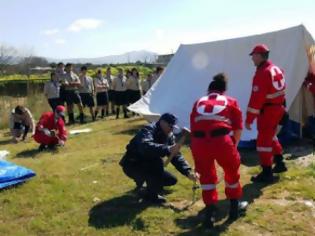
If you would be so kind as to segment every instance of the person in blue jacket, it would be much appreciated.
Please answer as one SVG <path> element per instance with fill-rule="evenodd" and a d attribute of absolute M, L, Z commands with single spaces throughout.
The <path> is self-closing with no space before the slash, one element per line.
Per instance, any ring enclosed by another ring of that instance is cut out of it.
<path fill-rule="evenodd" d="M 163 189 L 163 186 L 171 186 L 177 184 L 177 178 L 172 174 L 164 169 L 163 157 L 174 156 L 171 162 L 179 172 L 195 182 L 196 178 L 196 175 L 188 163 L 184 158 L 179 151 L 181 145 L 175 144 L 175 137 L 173 133 L 173 129 L 178 119 L 172 114 L 164 113 L 157 122 L 146 126 L 143 128 L 134 136 L 126 147 L 126 152 L 120 162 L 120 164 L 125 174 L 136 182 L 136 191 L 143 189 L 143 184 L 146 183 L 146 187 L 145 191 L 141 191 L 141 195 L 144 200 L 154 203 L 160 204 L 166 202 L 166 199 L 160 195 Z"/>

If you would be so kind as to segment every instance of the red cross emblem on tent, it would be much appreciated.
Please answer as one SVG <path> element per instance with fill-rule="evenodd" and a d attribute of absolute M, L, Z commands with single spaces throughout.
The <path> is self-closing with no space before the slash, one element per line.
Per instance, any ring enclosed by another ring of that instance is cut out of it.
<path fill-rule="evenodd" d="M 197 105 L 197 111 L 198 113 L 203 115 L 210 116 L 215 115 L 219 113 L 225 109 L 227 105 L 227 99 L 225 96 L 218 94 L 213 93 L 209 95 L 201 98 L 198 102 Z"/>
<path fill-rule="evenodd" d="M 273 66 L 272 68 L 271 66 L 270 72 L 271 70 L 272 79 L 272 83 L 274 88 L 278 90 L 282 90 L 283 89 L 285 85 L 285 81 L 284 76 L 281 70 L 277 66 Z"/>

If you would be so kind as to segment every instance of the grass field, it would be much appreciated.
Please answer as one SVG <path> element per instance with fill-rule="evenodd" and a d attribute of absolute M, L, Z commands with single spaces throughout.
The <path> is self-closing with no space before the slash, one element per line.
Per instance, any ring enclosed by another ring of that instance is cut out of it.
<path fill-rule="evenodd" d="M 241 181 L 244 187 L 244 198 L 251 203 L 246 215 L 230 225 L 225 221 L 228 213 L 228 202 L 224 200 L 224 180 L 219 184 L 219 188 L 221 200 L 219 204 L 221 212 L 218 217 L 218 221 L 214 230 L 208 231 L 201 226 L 203 204 L 200 200 L 200 190 L 197 191 L 198 201 L 193 205 L 182 211 L 182 207 L 192 202 L 192 183 L 169 166 L 168 169 L 178 177 L 179 181 L 176 186 L 168 188 L 167 199 L 173 206 L 156 207 L 137 202 L 131 191 L 134 187 L 134 183 L 123 174 L 118 163 L 125 150 L 125 146 L 133 135 L 145 122 L 141 118 L 137 118 L 116 120 L 111 117 L 106 119 L 80 126 L 75 126 L 70 128 L 93 128 L 92 132 L 70 137 L 65 146 L 56 152 L 37 152 L 37 144 L 30 140 L 25 143 L 11 144 L 6 130 L 0 131 L 0 141 L 1 149 L 5 149 L 10 151 L 9 161 L 25 166 L 34 170 L 38 174 L 32 180 L 18 187 L 5 190 L 0 192 L 0 235 L 136 235 L 267 235 L 315 235 L 315 171 L 314 156 L 310 155 L 310 145 L 303 143 L 303 148 L 296 144 L 285 149 L 290 151 L 299 150 L 306 157 L 292 158 L 288 161 L 289 171 L 280 176 L 280 181 L 270 186 L 256 185 L 249 182 L 250 176 L 258 172 L 256 152 L 252 151 L 242 151 Z M 183 152 L 188 161 L 192 163 L 191 155 L 188 147 L 184 147 Z"/>

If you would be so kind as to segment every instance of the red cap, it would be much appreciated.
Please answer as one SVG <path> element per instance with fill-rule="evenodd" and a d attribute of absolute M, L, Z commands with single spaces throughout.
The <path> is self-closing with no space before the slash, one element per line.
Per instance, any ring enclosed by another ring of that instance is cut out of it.
<path fill-rule="evenodd" d="M 64 115 L 65 109 L 65 107 L 61 105 L 58 105 L 55 110 L 55 112 L 61 115 Z"/>
<path fill-rule="evenodd" d="M 269 52 L 269 48 L 264 44 L 259 44 L 255 46 L 252 51 L 249 55 L 258 54 Z"/>

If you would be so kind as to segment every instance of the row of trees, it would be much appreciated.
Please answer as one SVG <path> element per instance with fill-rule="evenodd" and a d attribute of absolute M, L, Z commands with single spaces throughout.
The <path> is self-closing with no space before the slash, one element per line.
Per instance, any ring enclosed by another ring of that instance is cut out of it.
<path fill-rule="evenodd" d="M 0 44 L 0 76 L 14 74 L 29 74 L 30 72 L 30 68 L 37 66 L 45 67 L 50 65 L 49 64 L 48 62 L 45 58 L 36 56 L 33 55 L 32 50 L 27 50 L 27 52 L 22 52 L 15 48 L 11 46 L 3 45 L 5 44 Z"/>
<path fill-rule="evenodd" d="M 38 67 L 48 67 L 55 68 L 57 63 L 49 63 L 46 58 L 33 55 L 32 49 L 24 50 L 24 52 L 13 47 L 5 45 L 0 43 L 0 76 L 10 75 L 15 74 L 29 75 L 32 73 L 31 68 Z M 96 65 L 89 63 L 83 65 L 87 65 L 90 69 L 95 69 L 99 67 L 105 67 L 109 66 L 113 67 L 118 66 L 128 66 L 130 65 L 141 66 L 141 65 L 149 68 L 153 68 L 157 65 L 149 63 L 144 63 L 140 61 L 131 64 L 130 63 L 118 64 L 110 64 Z M 77 68 L 81 66 L 81 64 L 76 64 Z"/>

